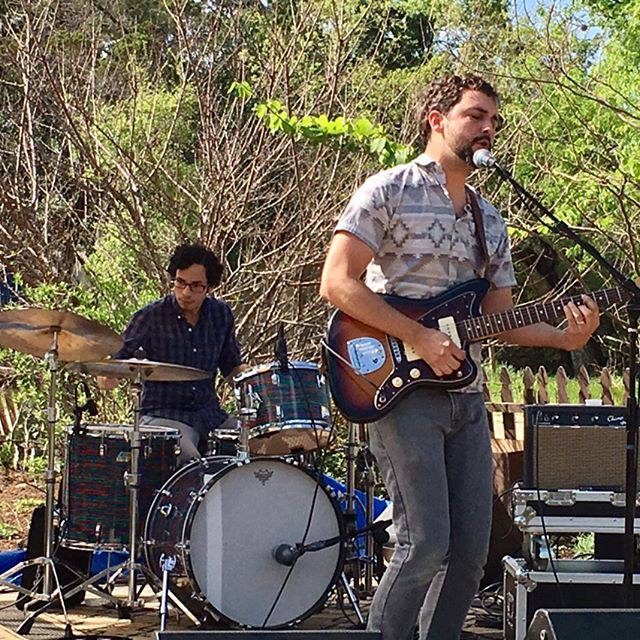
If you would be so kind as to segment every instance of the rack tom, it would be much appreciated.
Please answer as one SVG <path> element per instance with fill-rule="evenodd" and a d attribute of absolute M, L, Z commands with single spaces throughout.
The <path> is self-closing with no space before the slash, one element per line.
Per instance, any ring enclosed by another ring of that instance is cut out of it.
<path fill-rule="evenodd" d="M 277 362 L 258 366 L 243 372 L 234 378 L 238 403 L 249 432 L 249 447 L 252 454 L 274 456 L 310 452 L 327 446 L 331 435 L 331 428 L 328 393 L 325 378 L 315 364 L 302 361 L 291 361 L 284 368 Z"/>

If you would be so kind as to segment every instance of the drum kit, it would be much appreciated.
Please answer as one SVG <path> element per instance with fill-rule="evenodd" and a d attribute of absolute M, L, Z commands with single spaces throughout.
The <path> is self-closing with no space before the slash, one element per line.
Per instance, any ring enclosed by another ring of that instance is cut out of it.
<path fill-rule="evenodd" d="M 318 366 L 303 361 L 280 361 L 246 370 L 234 378 L 239 420 L 234 456 L 210 453 L 177 469 L 180 440 L 179 430 L 140 422 L 140 396 L 144 380 L 171 382 L 204 379 L 211 374 L 188 367 L 139 359 L 108 359 L 123 343 L 118 335 L 98 323 L 69 312 L 40 309 L 0 310 L 0 346 L 44 358 L 49 370 L 44 555 L 22 563 L 0 576 L 0 583 L 31 598 L 30 614 L 17 630 L 27 634 L 36 616 L 59 601 L 66 614 L 64 600 L 85 589 L 107 599 L 126 617 L 141 604 L 139 578 L 161 594 L 161 631 L 166 627 L 168 601 L 198 625 L 205 621 L 217 621 L 237 627 L 278 628 L 294 625 L 324 605 L 330 592 L 340 583 L 362 624 L 357 597 L 344 572 L 345 559 L 357 536 L 371 531 L 372 514 L 367 514 L 369 525 L 357 533 L 347 514 L 354 514 L 353 431 L 349 432 L 346 509 L 341 509 L 337 498 L 327 487 L 320 472 L 308 462 L 330 444 L 332 435 L 327 388 Z M 132 384 L 134 403 L 133 425 L 76 424 L 67 428 L 66 453 L 59 510 L 55 499 L 56 473 L 55 450 L 58 376 L 61 361 L 65 370 L 87 375 L 128 379 Z M 60 586 L 54 561 L 55 544 L 73 549 L 126 551 L 126 561 L 89 576 L 70 568 L 78 577 L 72 585 Z M 37 590 L 14 585 L 9 577 L 34 564 L 42 575 Z M 115 598 L 112 591 L 119 577 L 127 580 L 127 598 Z"/>

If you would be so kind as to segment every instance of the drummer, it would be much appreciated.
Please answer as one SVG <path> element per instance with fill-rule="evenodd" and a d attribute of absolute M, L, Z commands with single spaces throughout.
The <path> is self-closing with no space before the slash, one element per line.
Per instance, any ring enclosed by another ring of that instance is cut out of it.
<path fill-rule="evenodd" d="M 167 269 L 173 280 L 173 292 L 143 307 L 135 313 L 123 333 L 124 344 L 120 351 L 113 355 L 113 359 L 145 358 L 154 361 L 193 367 L 209 372 L 213 379 L 164 382 L 144 381 L 141 401 L 141 425 L 156 425 L 180 429 L 181 435 L 181 452 L 177 463 L 181 465 L 204 452 L 209 432 L 213 430 L 227 430 L 237 428 L 237 421 L 222 409 L 215 391 L 215 381 L 218 371 L 231 382 L 234 375 L 244 369 L 236 336 L 234 319 L 229 305 L 213 296 L 212 291 L 220 282 L 223 268 L 221 263 L 213 252 L 200 244 L 184 244 L 174 248 Z M 116 378 L 98 377 L 98 386 L 103 389 L 114 389 L 118 383 Z"/>

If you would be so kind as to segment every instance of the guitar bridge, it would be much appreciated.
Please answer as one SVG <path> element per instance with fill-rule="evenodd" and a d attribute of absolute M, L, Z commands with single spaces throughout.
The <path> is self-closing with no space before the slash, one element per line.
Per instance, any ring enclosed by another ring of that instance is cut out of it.
<path fill-rule="evenodd" d="M 353 369 L 361 375 L 369 374 L 379 369 L 384 365 L 386 358 L 384 347 L 380 341 L 372 337 L 362 337 L 349 340 L 346 344 L 350 362 Z"/>

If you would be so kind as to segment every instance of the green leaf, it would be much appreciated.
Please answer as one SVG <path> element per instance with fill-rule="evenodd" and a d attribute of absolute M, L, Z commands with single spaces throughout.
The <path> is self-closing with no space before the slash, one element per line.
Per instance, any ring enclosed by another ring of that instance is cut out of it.
<path fill-rule="evenodd" d="M 238 98 L 245 99 L 251 98 L 253 94 L 251 87 L 247 81 L 233 81 L 230 86 L 227 92 L 229 95 L 233 95 Z"/>

